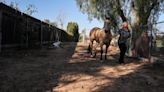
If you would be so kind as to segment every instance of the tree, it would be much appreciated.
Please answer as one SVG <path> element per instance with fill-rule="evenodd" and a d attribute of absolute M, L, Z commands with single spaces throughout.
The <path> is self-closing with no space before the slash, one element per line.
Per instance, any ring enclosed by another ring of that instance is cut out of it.
<path fill-rule="evenodd" d="M 82 12 L 85 13 L 87 13 L 89 17 L 93 18 L 102 19 L 106 16 L 110 16 L 112 22 L 113 22 L 112 26 L 116 28 L 120 25 L 121 22 L 128 21 L 131 26 L 132 30 L 133 30 L 132 35 L 133 33 L 132 38 L 133 41 L 132 45 L 135 45 L 135 43 L 142 33 L 148 30 L 149 30 L 150 26 L 147 26 L 153 23 L 151 22 L 156 22 L 160 13 L 163 12 L 164 12 L 164 0 L 76 0 L 77 4 Z M 143 45 L 142 43 L 141 46 Z"/>
<path fill-rule="evenodd" d="M 24 12 L 25 13 L 29 15 L 31 15 L 36 12 L 37 12 L 37 7 L 36 9 L 35 5 L 31 4 L 29 4 Z M 12 2 L 11 0 L 10 5 L 10 7 L 15 8 L 13 9 L 19 10 L 19 3 L 17 2 Z M 6 3 L 6 0 L 1 1 L 4 3 Z"/>
<path fill-rule="evenodd" d="M 50 20 L 48 19 L 44 19 L 44 22 L 48 24 L 50 24 Z"/>
<path fill-rule="evenodd" d="M 67 26 L 67 33 L 73 36 L 74 40 L 74 41 L 78 41 L 79 37 L 79 31 L 78 24 L 74 22 L 69 22 Z"/>
<path fill-rule="evenodd" d="M 58 26 L 57 22 L 51 22 L 51 26 L 52 25 L 56 27 L 58 27 Z"/>
<path fill-rule="evenodd" d="M 58 26 L 56 22 L 52 22 L 48 19 L 44 19 L 44 22 L 48 24 L 52 25 L 56 27 Z"/>
<path fill-rule="evenodd" d="M 60 12 L 56 18 L 56 22 L 55 22 L 58 26 L 59 27 L 62 29 L 64 28 L 64 25 L 65 15 L 61 10 Z"/>
<path fill-rule="evenodd" d="M 130 21 L 131 18 L 132 20 L 132 14 L 136 16 L 133 16 L 136 18 L 139 23 L 139 18 L 146 18 L 142 21 L 140 20 L 141 23 L 145 23 L 148 19 L 150 15 L 154 13 L 155 15 L 159 15 L 160 10 L 161 11 L 164 11 L 164 0 L 76 0 L 77 4 L 83 13 L 87 13 L 89 17 L 93 17 L 98 19 L 102 19 L 106 16 L 110 16 L 113 21 L 113 22 L 120 23 L 120 17 L 122 21 Z"/>
<path fill-rule="evenodd" d="M 37 8 L 34 6 L 36 5 L 30 4 L 27 6 L 27 9 L 25 11 L 26 14 L 31 15 L 36 12 L 37 12 Z"/>
<path fill-rule="evenodd" d="M 0 0 L 0 2 L 5 3 L 6 3 L 6 0 Z"/>
<path fill-rule="evenodd" d="M 13 9 L 19 10 L 19 7 L 17 2 L 11 2 L 10 5 L 10 7 L 15 8 Z"/>

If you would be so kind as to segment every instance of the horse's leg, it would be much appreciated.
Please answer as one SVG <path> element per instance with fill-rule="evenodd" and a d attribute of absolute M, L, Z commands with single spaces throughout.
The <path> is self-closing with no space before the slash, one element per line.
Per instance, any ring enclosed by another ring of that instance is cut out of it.
<path fill-rule="evenodd" d="M 94 52 L 94 56 L 92 57 L 96 57 L 97 52 L 96 48 L 97 48 L 99 44 L 96 42 L 95 46 L 93 48 Z"/>
<path fill-rule="evenodd" d="M 91 49 L 90 44 L 89 42 L 88 49 L 88 53 L 91 53 Z"/>
<path fill-rule="evenodd" d="M 91 54 L 92 55 L 93 44 L 93 40 L 91 40 L 89 44 L 88 50 Z"/>
<path fill-rule="evenodd" d="M 103 45 L 100 45 L 101 51 L 100 61 L 101 59 L 102 61 L 103 49 Z"/>
<path fill-rule="evenodd" d="M 107 55 L 109 44 L 106 45 L 105 56 L 105 60 L 107 60 Z"/>

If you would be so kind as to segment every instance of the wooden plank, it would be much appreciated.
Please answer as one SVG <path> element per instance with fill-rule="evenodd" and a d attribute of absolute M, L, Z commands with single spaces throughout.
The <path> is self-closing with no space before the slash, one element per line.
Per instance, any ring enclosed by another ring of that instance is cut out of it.
<path fill-rule="evenodd" d="M 2 46 L 1 41 L 2 43 L 2 12 L 0 10 L 0 51 L 1 53 Z"/>

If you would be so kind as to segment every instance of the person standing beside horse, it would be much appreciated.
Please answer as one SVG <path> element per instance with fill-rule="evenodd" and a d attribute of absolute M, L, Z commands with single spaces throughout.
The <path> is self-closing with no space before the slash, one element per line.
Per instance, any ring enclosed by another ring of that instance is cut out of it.
<path fill-rule="evenodd" d="M 127 22 L 123 22 L 121 30 L 120 28 L 118 32 L 119 34 L 120 35 L 118 40 L 118 44 L 120 51 L 119 63 L 121 64 L 124 63 L 124 58 L 127 48 L 127 43 L 128 37 L 129 39 L 131 35 L 130 32 L 128 25 L 128 23 Z"/>

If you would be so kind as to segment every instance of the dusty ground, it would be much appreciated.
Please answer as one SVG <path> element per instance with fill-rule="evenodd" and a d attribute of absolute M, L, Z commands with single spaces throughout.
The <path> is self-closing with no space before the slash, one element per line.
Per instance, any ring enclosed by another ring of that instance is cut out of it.
<path fill-rule="evenodd" d="M 86 51 L 86 46 L 80 43 L 76 44 L 77 43 L 64 43 L 62 48 L 57 49 L 53 48 L 46 49 L 46 48 L 39 50 L 32 50 L 18 51 L 15 53 L 11 53 L 5 54 L 0 57 L 0 92 L 164 92 L 164 62 L 159 60 L 154 63 L 144 62 L 136 59 L 130 58 L 125 59 L 126 64 L 121 64 L 123 65 L 118 64 L 118 51 L 115 47 L 110 47 L 109 50 L 108 60 L 104 61 L 103 63 L 99 61 L 99 56 L 96 58 L 90 58 Z M 160 59 L 163 59 L 161 55 Z"/>

